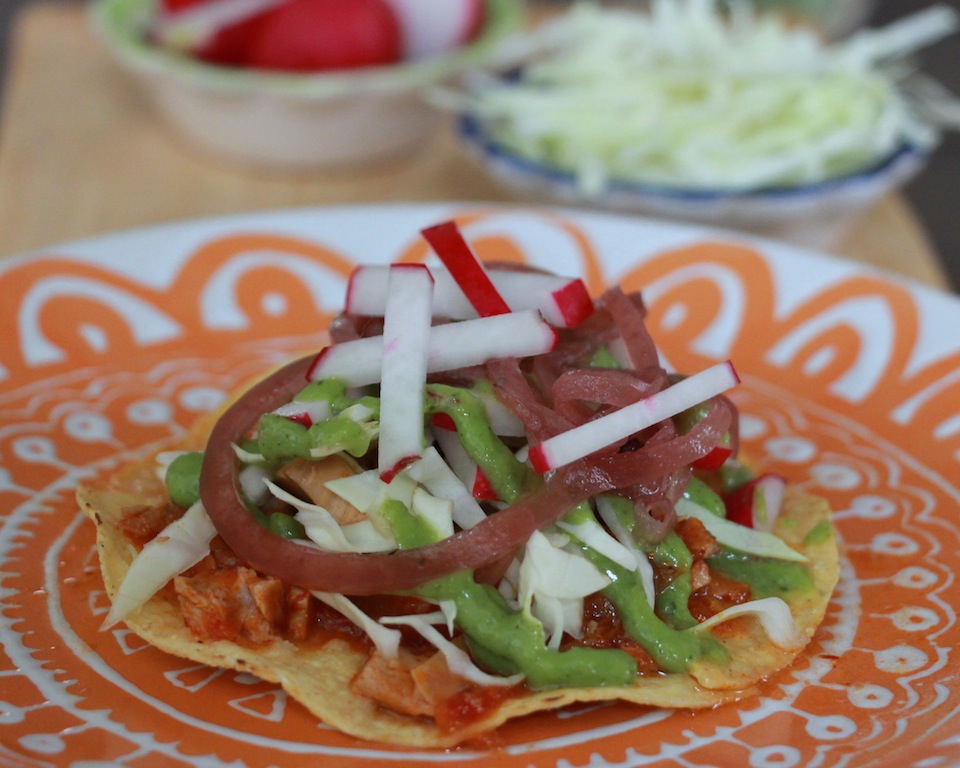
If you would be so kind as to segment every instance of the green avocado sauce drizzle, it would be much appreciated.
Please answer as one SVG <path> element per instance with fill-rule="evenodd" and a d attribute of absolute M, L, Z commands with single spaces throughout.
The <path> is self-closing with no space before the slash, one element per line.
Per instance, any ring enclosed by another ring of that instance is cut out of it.
<path fill-rule="evenodd" d="M 560 652 L 547 648 L 543 625 L 527 612 L 513 608 L 493 586 L 476 583 L 471 572 L 457 572 L 423 585 L 412 592 L 426 599 L 452 601 L 456 607 L 456 621 L 477 661 L 491 670 L 507 675 L 522 671 L 532 689 L 630 685 L 637 675 L 636 660 L 623 650 L 575 647 Z M 636 534 L 630 500 L 611 495 L 610 500 L 621 524 L 658 565 L 669 566 L 677 575 L 656 597 L 654 608 L 648 605 L 639 573 L 624 568 L 571 535 L 574 545 L 611 583 L 601 591 L 612 602 L 627 633 L 645 649 L 665 673 L 683 673 L 695 659 L 705 658 L 722 664 L 727 651 L 707 633 L 686 632 L 698 623 L 689 610 L 692 555 L 678 535 L 672 532 L 656 545 L 645 544 Z M 377 432 L 380 405 L 378 397 L 349 398 L 344 381 L 329 379 L 309 384 L 296 396 L 295 401 L 325 401 L 332 416 L 309 427 L 273 413 L 260 418 L 255 443 L 245 446 L 273 467 L 294 458 L 315 459 L 343 451 L 357 458 L 366 454 Z M 453 420 L 464 448 L 485 474 L 498 496 L 509 505 L 540 481 L 490 429 L 481 399 L 468 389 L 432 383 L 427 388 L 424 412 L 428 416 L 442 413 Z M 707 561 L 712 569 L 750 585 L 754 597 L 781 596 L 813 586 L 809 572 L 801 564 L 770 561 L 725 549 Z M 386 500 L 380 508 L 401 549 L 417 548 L 438 541 L 439 535 L 427 520 L 414 514 L 399 500 Z M 169 466 L 165 480 L 172 500 L 185 508 L 199 498 L 198 481 L 202 452 L 181 455 Z M 247 505 L 257 522 L 285 538 L 303 538 L 303 528 L 289 514 L 264 512 L 248 501 Z M 693 477 L 684 495 L 713 512 L 725 517 L 724 501 L 703 482 Z M 561 518 L 572 525 L 597 522 L 589 503 L 583 502 Z M 597 358 L 595 365 L 615 368 L 615 359 Z"/>
<path fill-rule="evenodd" d="M 456 605 L 456 623 L 467 638 L 472 652 L 481 663 L 502 674 L 524 673 L 529 685 L 534 688 L 573 686 L 627 685 L 635 679 L 637 671 L 636 661 L 624 651 L 613 649 L 573 648 L 559 653 L 547 648 L 543 625 L 529 614 L 512 608 L 494 587 L 475 583 L 471 573 L 455 573 L 425 585 L 416 591 L 422 597 L 453 600 Z M 537 480 L 528 469 L 490 429 L 482 402 L 466 389 L 441 385 L 428 385 L 426 410 L 428 414 L 442 413 L 453 420 L 464 448 L 482 470 L 501 499 L 509 504 L 517 500 L 527 485 Z M 406 546 L 401 532 L 391 523 L 400 546 Z M 396 513 L 387 513 L 388 522 L 396 518 Z M 415 546 L 430 542 L 421 539 Z"/>
<path fill-rule="evenodd" d="M 623 608 L 612 595 L 607 595 L 614 604 L 629 635 L 641 644 L 662 669 L 668 672 L 681 672 L 695 659 L 703 657 L 721 664 L 729 657 L 726 650 L 707 633 L 684 632 L 699 623 L 689 610 L 688 603 L 692 590 L 690 570 L 693 560 L 691 553 L 680 537 L 672 531 L 656 544 L 645 543 L 636 531 L 636 523 L 630 501 L 619 496 L 607 496 L 620 525 L 650 554 L 655 564 L 672 568 L 677 572 L 672 582 L 655 596 L 654 611 L 649 609 L 645 600 L 637 600 L 636 595 L 643 593 L 636 571 L 627 575 L 639 583 L 624 590 Z"/>
<path fill-rule="evenodd" d="M 815 585 L 812 577 L 807 567 L 800 563 L 774 560 L 752 556 L 735 550 L 723 548 L 718 554 L 708 558 L 708 566 L 731 579 L 750 585 L 753 598 L 777 597 L 784 598 L 796 593 L 813 589 Z"/>
<path fill-rule="evenodd" d="M 690 570 L 693 563 L 693 558 L 689 550 L 679 536 L 672 531 L 657 545 L 652 554 L 652 559 L 658 566 L 667 566 L 675 571 L 675 575 L 671 582 L 658 592 L 655 598 L 656 613 L 668 624 L 678 630 L 691 628 L 698 623 L 695 617 L 690 613 L 688 604 L 692 591 L 692 578 Z"/>
<path fill-rule="evenodd" d="M 668 624 L 675 629 L 682 630 L 692 628 L 699 623 L 690 611 L 688 606 L 692 591 L 692 581 L 691 568 L 693 564 L 692 555 L 680 536 L 671 530 L 656 546 L 651 553 L 654 563 L 661 567 L 666 566 L 675 573 L 674 579 L 656 595 L 655 601 L 656 613 Z M 699 504 L 720 517 L 725 517 L 725 508 L 722 498 L 696 477 L 691 477 L 685 490 L 683 496 Z M 621 520 L 627 516 L 621 513 Z"/>
<path fill-rule="evenodd" d="M 467 389 L 431 383 L 427 388 L 425 411 L 430 416 L 441 413 L 453 420 L 460 440 L 466 451 L 483 471 L 493 488 L 501 499 L 511 503 L 519 497 L 529 477 L 528 469 L 500 439 L 491 430 L 481 400 Z"/>
<path fill-rule="evenodd" d="M 685 671 L 690 662 L 704 655 L 716 658 L 719 647 L 709 636 L 680 631 L 698 624 L 685 605 L 690 593 L 690 566 L 692 559 L 679 537 L 673 534 L 671 544 L 674 549 L 686 551 L 686 566 L 675 581 L 686 584 L 686 590 L 679 586 L 666 608 L 665 616 L 680 617 L 673 625 L 664 622 L 646 602 L 639 574 L 624 568 L 572 536 L 582 554 L 601 572 L 612 581 L 602 592 L 613 603 L 627 633 L 648 652 L 661 669 L 670 673 Z M 443 412 L 453 420 L 466 450 L 481 468 L 503 501 L 514 504 L 526 484 L 537 481 L 532 474 L 490 430 L 480 401 L 464 389 L 431 385 L 428 389 L 428 412 Z M 537 627 L 537 639 L 533 646 L 542 650 L 547 660 L 581 657 L 584 677 L 573 682 L 569 676 L 571 670 L 563 670 L 562 681 L 553 685 L 611 685 L 624 684 L 622 677 L 629 668 L 628 682 L 636 676 L 636 664 L 624 651 L 577 648 L 558 653 L 544 649 L 543 627 L 530 616 L 523 619 Z M 516 671 L 513 665 L 500 663 L 505 656 L 477 638 L 460 619 L 462 607 L 471 610 L 470 604 L 462 606 L 457 602 L 457 623 L 468 637 L 478 660 L 504 672 Z M 588 504 L 582 503 L 566 514 L 562 520 L 572 525 L 596 520 Z M 610 667 L 606 677 L 597 680 L 601 655 L 610 658 L 620 657 L 618 671 Z M 531 686 L 539 687 L 526 665 L 516 665 L 526 673 Z M 510 633 L 496 631 L 487 637 L 492 641 Z M 511 613 L 519 613 L 510 609 L 495 590 L 489 588 Z"/>
<path fill-rule="evenodd" d="M 573 537 L 584 557 L 612 581 L 602 592 L 613 604 L 628 635 L 638 642 L 651 656 L 660 668 L 667 672 L 683 672 L 691 661 L 702 655 L 704 636 L 678 631 L 688 627 L 665 622 L 657 615 L 661 610 L 658 597 L 656 612 L 645 599 L 642 581 L 637 571 L 630 571 Z M 562 518 L 564 522 L 574 524 L 586 522 L 596 522 L 593 513 L 588 504 L 582 503 Z M 619 497 L 608 497 L 617 506 L 626 507 L 631 518 L 630 501 Z M 686 551 L 682 541 L 676 536 L 677 543 Z M 617 515 L 623 520 L 625 516 L 618 510 Z M 694 626 L 698 622 L 690 616 Z M 686 579 L 689 585 L 689 572 Z"/>
<path fill-rule="evenodd" d="M 318 422 L 309 427 L 278 414 L 264 414 L 258 422 L 256 449 L 270 465 L 276 465 L 293 458 L 316 459 L 339 452 L 345 452 L 355 457 L 363 456 L 368 452 L 379 418 L 379 398 L 366 396 L 354 400 L 346 396 L 346 383 L 338 378 L 309 383 L 294 399 L 298 402 L 325 402 L 330 409 L 331 417 Z"/>
<path fill-rule="evenodd" d="M 166 489 L 169 497 L 173 503 L 185 509 L 190 507 L 200 499 L 199 480 L 203 457 L 203 453 L 198 451 L 182 453 L 173 460 L 166 469 L 165 478 Z"/>
<path fill-rule="evenodd" d="M 418 587 L 413 593 L 426 599 L 454 601 L 456 608 L 456 623 L 466 637 L 478 660 L 500 674 L 524 673 L 530 686 L 537 689 L 571 686 L 627 685 L 635 679 L 637 672 L 636 662 L 624 651 L 575 648 L 559 653 L 547 649 L 543 626 L 530 615 L 512 608 L 494 587 L 475 582 L 471 572 L 455 572 Z M 438 534 L 427 521 L 412 514 L 401 501 L 389 500 L 383 504 L 380 511 L 389 524 L 402 550 L 428 545 L 440 539 Z"/>

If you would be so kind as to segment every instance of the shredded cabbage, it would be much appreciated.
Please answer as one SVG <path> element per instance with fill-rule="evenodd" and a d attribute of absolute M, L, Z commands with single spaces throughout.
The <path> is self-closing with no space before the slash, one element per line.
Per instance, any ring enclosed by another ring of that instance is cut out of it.
<path fill-rule="evenodd" d="M 387 536 L 378 531 L 370 519 L 364 520 L 341 526 L 326 508 L 304 501 L 268 480 L 266 484 L 271 493 L 278 499 L 292 505 L 297 511 L 295 519 L 303 525 L 308 538 L 326 551 L 337 552 L 368 552 L 391 551 L 398 547 L 392 536 Z"/>
<path fill-rule="evenodd" d="M 385 551 L 397 548 L 395 539 L 386 532 L 387 526 L 381 523 L 379 509 L 385 498 L 401 501 L 411 513 L 425 518 L 435 531 L 438 540 L 454 534 L 454 501 L 433 494 L 418 484 L 408 470 L 399 474 L 389 483 L 382 482 L 376 469 L 324 482 L 326 488 L 368 516 L 371 520 L 341 526 L 322 508 L 304 501 L 269 482 L 270 491 L 278 498 L 294 506 L 298 511 L 296 519 L 303 523 L 310 538 L 324 548 L 333 551 Z M 347 548 L 348 544 L 367 548 Z"/>
<path fill-rule="evenodd" d="M 239 471 L 238 481 L 241 492 L 245 498 L 257 506 L 268 497 L 269 493 L 266 483 L 270 476 L 270 472 L 265 466 L 258 464 L 247 464 Z"/>
<path fill-rule="evenodd" d="M 394 539 L 381 533 L 370 519 L 340 526 L 322 507 L 315 510 L 301 510 L 295 515 L 295 519 L 302 524 L 308 538 L 322 549 L 332 552 L 343 552 L 366 553 L 394 551 L 397 547 Z"/>
<path fill-rule="evenodd" d="M 168 467 L 177 458 L 187 451 L 162 451 L 156 455 L 155 459 L 157 464 L 157 475 L 162 482 L 165 478 L 165 475 Z"/>
<path fill-rule="evenodd" d="M 144 546 L 131 563 L 113 599 L 111 608 L 100 629 L 110 628 L 146 602 L 172 578 L 196 564 L 208 554 L 210 542 L 216 534 L 216 530 L 209 518 L 201 502 L 197 502 L 186 511 L 183 516 L 168 525 L 153 539 Z"/>
<path fill-rule="evenodd" d="M 457 605 L 455 601 L 451 599 L 439 600 L 438 604 L 442 613 L 445 618 L 448 634 L 453 635 L 455 626 L 455 621 L 457 613 Z"/>
<path fill-rule="evenodd" d="M 655 606 L 655 580 L 653 567 L 645 552 L 636 544 L 630 532 L 622 523 L 610 499 L 605 496 L 599 496 L 597 500 L 597 511 L 601 518 L 619 542 L 630 551 L 635 561 L 635 569 L 639 573 L 648 605 Z"/>
<path fill-rule="evenodd" d="M 437 540 L 452 536 L 454 532 L 453 517 L 453 501 L 436 497 L 423 488 L 418 486 L 413 493 L 410 510 L 414 515 L 424 518 L 435 531 Z"/>
<path fill-rule="evenodd" d="M 401 635 L 400 631 L 386 628 L 366 614 L 343 594 L 314 591 L 310 592 L 319 600 L 337 611 L 366 633 L 377 649 L 385 658 L 392 659 L 398 658 Z"/>
<path fill-rule="evenodd" d="M 382 483 L 376 470 L 368 470 L 368 471 L 340 478 L 336 478 L 323 483 L 326 488 L 357 509 L 363 512 L 368 512 L 378 501 Z"/>
<path fill-rule="evenodd" d="M 747 554 L 789 561 L 807 562 L 808 558 L 790 547 L 774 534 L 749 528 L 716 515 L 703 507 L 683 497 L 675 505 L 678 516 L 692 517 L 698 519 L 720 544 Z"/>
<path fill-rule="evenodd" d="M 266 462 L 262 454 L 246 450 L 240 446 L 235 444 L 233 447 L 234 452 L 238 460 L 245 465 L 265 465 Z"/>
<path fill-rule="evenodd" d="M 475 665 L 467 652 L 444 637 L 431 623 L 444 623 L 447 619 L 442 611 L 430 614 L 419 614 L 403 616 L 384 617 L 380 620 L 385 623 L 409 626 L 440 651 L 443 655 L 451 672 L 476 684 L 495 686 L 513 686 L 524 679 L 523 673 L 504 677 L 496 676 L 485 672 Z"/>
<path fill-rule="evenodd" d="M 587 520 L 576 523 L 568 523 L 561 519 L 555 524 L 558 528 L 622 567 L 630 571 L 637 569 L 637 561 L 632 552 L 617 540 L 608 534 L 606 530 L 594 520 Z"/>
<path fill-rule="evenodd" d="M 813 29 L 790 24 L 777 14 L 756 12 L 748 3 L 731 4 L 728 15 L 718 0 L 654 0 L 648 13 L 581 3 L 532 32 L 518 46 L 519 79 L 478 78 L 467 93 L 437 93 L 437 103 L 477 117 L 494 141 L 523 156 L 574 173 L 583 194 L 600 194 L 612 179 L 682 190 L 742 191 L 815 182 L 869 168 L 905 145 L 928 149 L 938 140 L 935 110 L 922 110 L 908 98 L 900 82 L 909 71 L 896 60 L 957 30 L 958 14 L 946 5 L 935 6 L 881 30 L 866 30 L 848 41 L 824 45 Z"/>
<path fill-rule="evenodd" d="M 772 643 L 786 650 L 794 650 L 803 647 L 806 643 L 806 637 L 797 627 L 789 607 L 781 598 L 769 597 L 728 607 L 692 628 L 693 631 L 704 631 L 720 623 L 742 615 L 753 615 L 760 623 Z"/>
<path fill-rule="evenodd" d="M 469 528 L 486 518 L 486 514 L 460 479 L 441 456 L 434 446 L 428 446 L 420 460 L 412 464 L 405 470 L 406 474 L 420 483 L 433 495 L 451 501 L 453 505 L 452 514 L 453 521 L 462 528 Z"/>
<path fill-rule="evenodd" d="M 543 624 L 548 638 L 548 647 L 558 649 L 564 631 L 574 637 L 581 636 L 583 598 L 609 585 L 610 579 L 579 554 L 566 551 L 562 548 L 570 540 L 563 534 L 553 539 L 538 530 L 527 541 L 519 568 L 517 592 L 520 606 Z"/>

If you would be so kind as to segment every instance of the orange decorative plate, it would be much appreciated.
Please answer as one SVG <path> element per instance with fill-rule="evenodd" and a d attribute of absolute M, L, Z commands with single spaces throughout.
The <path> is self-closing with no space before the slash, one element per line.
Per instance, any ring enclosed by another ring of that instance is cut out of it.
<path fill-rule="evenodd" d="M 80 242 L 0 263 L 0 766 L 260 767 L 434 765 L 563 768 L 647 766 L 908 766 L 935 768 L 960 762 L 958 584 L 960 542 L 960 304 L 954 297 L 896 283 L 852 265 L 784 246 L 661 223 L 587 213 L 416 205 L 303 210 L 185 223 Z M 661 711 L 614 704 L 536 716 L 504 727 L 490 748 L 435 752 L 403 751 L 351 740 L 319 724 L 276 688 L 241 674 L 198 667 L 155 651 L 122 628 L 97 631 L 108 605 L 97 569 L 93 532 L 72 501 L 75 483 L 177 436 L 242 380 L 294 354 L 317 347 L 327 321 L 338 311 L 349 269 L 360 261 L 421 260 L 427 255 L 417 230 L 456 215 L 482 256 L 529 261 L 562 273 L 583 275 L 593 292 L 614 281 L 645 290 L 651 329 L 671 367 L 692 371 L 729 356 L 744 378 L 737 394 L 746 448 L 796 483 L 831 499 L 843 545 L 841 582 L 810 652 L 750 701 L 705 712 Z"/>

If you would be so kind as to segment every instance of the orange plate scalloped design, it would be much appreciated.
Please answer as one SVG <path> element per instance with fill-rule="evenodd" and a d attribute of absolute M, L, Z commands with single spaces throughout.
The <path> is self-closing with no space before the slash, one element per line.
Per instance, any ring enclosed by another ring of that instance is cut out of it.
<path fill-rule="evenodd" d="M 181 224 L 75 243 L 0 264 L 0 639 L 0 766 L 363 766 L 433 764 L 567 768 L 640 766 L 947 766 L 960 760 L 956 685 L 959 464 L 960 454 L 960 304 L 951 296 L 904 286 L 841 262 L 773 243 L 741 240 L 661 223 L 585 213 L 433 206 L 301 210 Z M 234 387 L 270 365 L 323 344 L 322 329 L 338 309 L 349 270 L 358 261 L 423 260 L 427 255 L 417 230 L 455 215 L 483 257 L 525 261 L 584 278 L 593 292 L 614 281 L 645 292 L 651 329 L 670 365 L 687 372 L 732 357 L 744 379 L 737 393 L 746 448 L 794 482 L 831 499 L 843 545 L 841 581 L 824 623 L 803 660 L 765 685 L 761 696 L 708 712 L 660 711 L 613 704 L 535 716 L 503 727 L 490 746 L 435 753 L 397 750 L 355 741 L 317 723 L 278 689 L 242 674 L 195 666 L 155 651 L 123 628 L 98 632 L 107 603 L 97 569 L 93 532 L 72 501 L 75 483 L 176 436 Z"/>

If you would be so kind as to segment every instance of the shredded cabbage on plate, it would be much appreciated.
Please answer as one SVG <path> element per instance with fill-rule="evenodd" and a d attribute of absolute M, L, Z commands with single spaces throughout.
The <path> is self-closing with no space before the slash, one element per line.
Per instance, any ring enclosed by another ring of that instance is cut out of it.
<path fill-rule="evenodd" d="M 872 167 L 906 145 L 926 150 L 936 145 L 940 125 L 960 126 L 960 106 L 944 107 L 940 93 L 936 120 L 909 98 L 901 84 L 913 72 L 904 57 L 958 29 L 958 13 L 939 4 L 879 30 L 866 30 L 838 43 L 824 43 L 812 28 L 789 24 L 780 14 L 758 12 L 748 4 L 721 5 L 717 0 L 653 0 L 648 13 L 581 3 L 516 40 L 506 57 L 515 68 L 515 76 L 478 78 L 463 92 L 438 94 L 438 102 L 482 121 L 484 131 L 498 144 L 518 155 L 574 174 L 583 194 L 601 194 L 612 179 L 671 189 L 741 191 L 815 183 Z"/>

